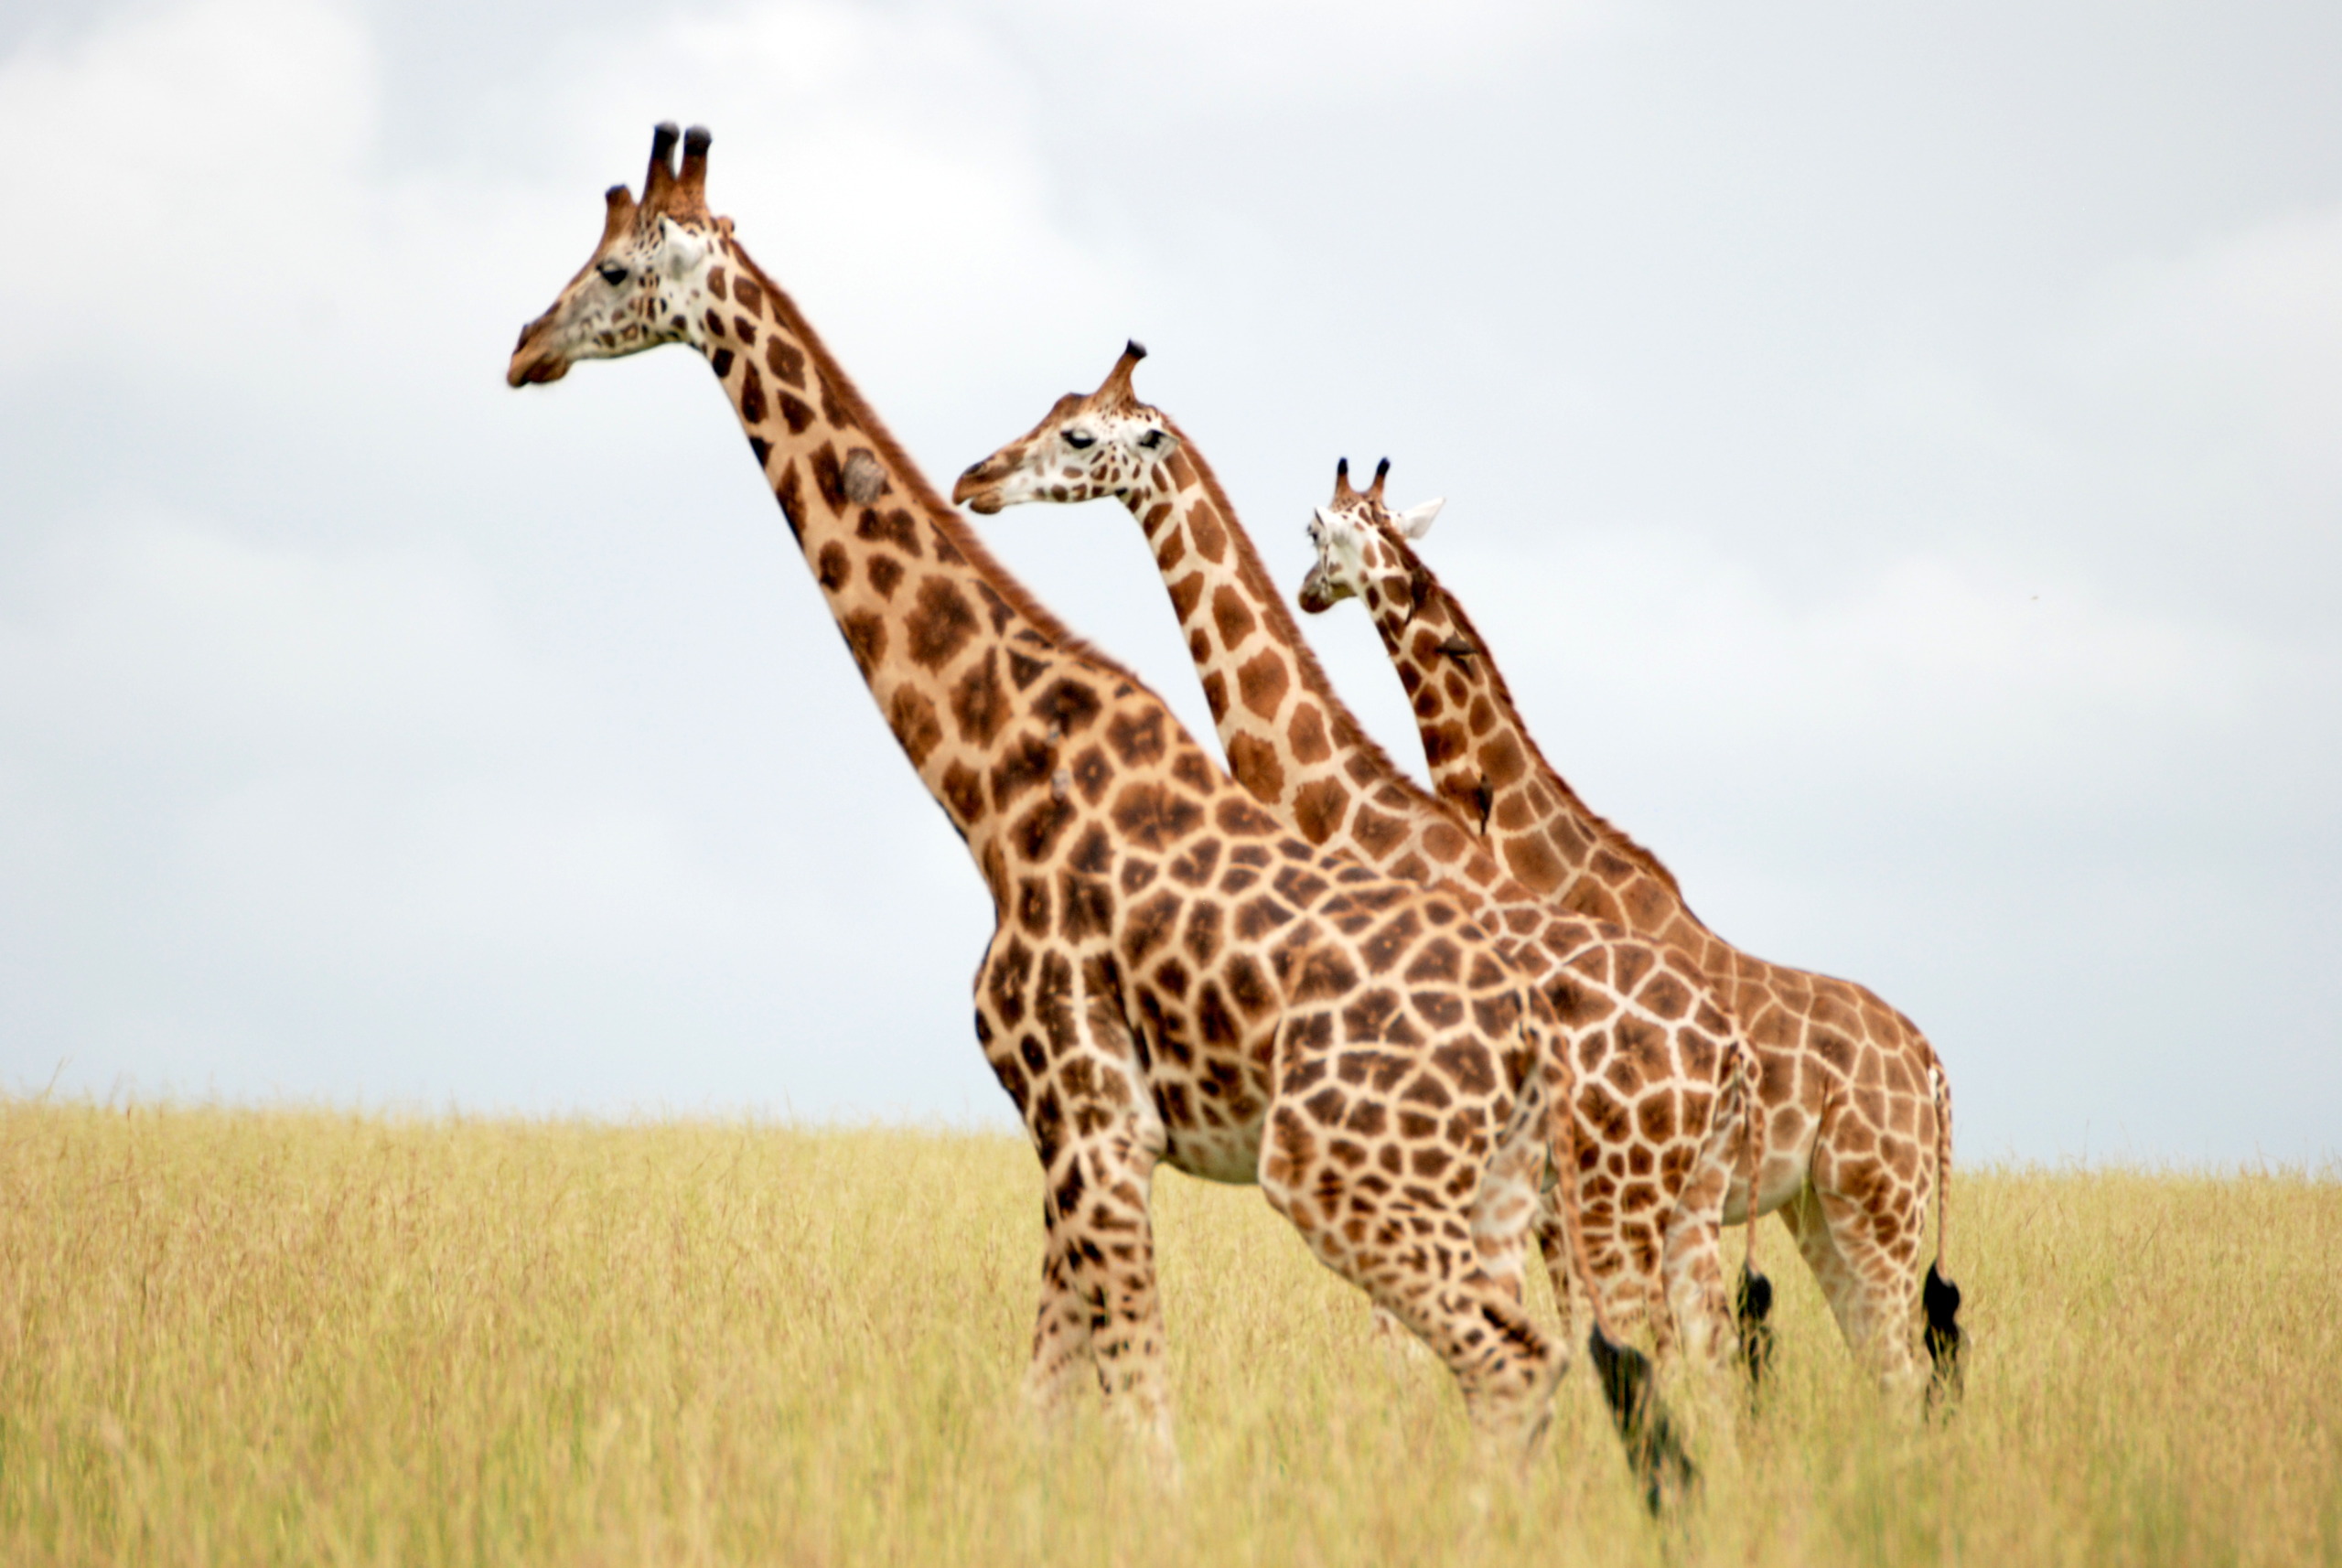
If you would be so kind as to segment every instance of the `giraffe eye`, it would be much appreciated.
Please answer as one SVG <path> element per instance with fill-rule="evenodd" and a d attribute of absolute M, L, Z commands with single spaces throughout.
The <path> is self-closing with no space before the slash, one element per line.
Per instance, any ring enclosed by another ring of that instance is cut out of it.
<path fill-rule="evenodd" d="M 1087 432 L 1077 430 L 1069 430 L 1065 433 L 1065 440 L 1068 446 L 1077 450 L 1085 450 L 1095 444 L 1096 437 Z"/>
<path fill-rule="evenodd" d="M 628 275 L 628 268 L 614 260 L 606 260 L 597 268 L 598 274 L 606 283 L 614 287 L 625 283 Z"/>

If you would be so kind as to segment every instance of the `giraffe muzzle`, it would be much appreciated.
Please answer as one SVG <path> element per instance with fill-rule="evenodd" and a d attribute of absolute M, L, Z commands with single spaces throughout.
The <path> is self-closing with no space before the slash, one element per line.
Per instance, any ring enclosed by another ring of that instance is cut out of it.
<path fill-rule="evenodd" d="M 1322 570 L 1313 565 L 1297 592 L 1297 602 L 1306 614 L 1320 614 L 1331 608 L 1343 596 L 1334 592 Z"/>
<path fill-rule="evenodd" d="M 547 384 L 564 378 L 569 368 L 567 361 L 548 355 L 524 364 L 517 357 L 508 371 L 508 385 L 516 388 L 530 384 Z"/>
<path fill-rule="evenodd" d="M 524 327 L 515 346 L 507 371 L 507 385 L 515 389 L 529 384 L 544 384 L 558 381 L 566 374 L 569 368 L 566 359 L 534 346 L 543 334 L 551 317 L 549 313 Z"/>
<path fill-rule="evenodd" d="M 986 463 L 977 463 L 964 471 L 953 486 L 952 499 L 955 504 L 963 505 L 979 515 L 994 515 L 1004 510 L 1004 504 L 997 483 L 985 474 Z"/>

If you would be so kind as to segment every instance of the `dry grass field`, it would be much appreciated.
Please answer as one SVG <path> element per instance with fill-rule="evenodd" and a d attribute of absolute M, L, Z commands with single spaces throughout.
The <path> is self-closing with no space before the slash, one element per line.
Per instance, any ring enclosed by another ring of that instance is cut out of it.
<path fill-rule="evenodd" d="M 972 1563 L 1164 1564 L 1970 1563 L 1983 1565 L 2342 1562 L 2342 1187 L 2333 1175 L 1967 1170 L 1957 1183 L 1953 1237 L 1972 1339 L 1967 1402 L 1950 1423 L 1898 1422 L 1851 1370 L 1815 1291 L 1772 1221 L 1762 1240 L 1782 1290 L 1779 1375 L 1760 1417 L 1713 1421 L 1701 1500 L 1663 1528 L 1643 1517 L 1582 1364 L 1565 1383 L 1551 1443 L 1525 1479 L 1478 1469 L 1445 1374 L 1372 1347 L 1363 1302 L 1312 1262 L 1254 1193 L 1164 1176 L 1157 1199 L 1186 1485 L 1161 1492 L 1094 1416 L 1036 1434 L 1015 1400 L 1038 1254 L 1037 1173 L 1021 1142 L 991 1134 L 679 1121 L 616 1124 L 5 1102 L 0 1111 L 0 1563 Z"/>

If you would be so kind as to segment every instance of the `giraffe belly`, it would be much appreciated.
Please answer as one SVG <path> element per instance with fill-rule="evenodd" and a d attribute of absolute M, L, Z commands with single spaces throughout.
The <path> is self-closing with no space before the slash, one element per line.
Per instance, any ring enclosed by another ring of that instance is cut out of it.
<path fill-rule="evenodd" d="M 1164 1162 L 1200 1178 L 1233 1185 L 1255 1184 L 1273 1088 L 1270 1072 L 1283 1012 L 1269 1005 L 1262 988 L 1267 975 L 1250 955 L 1209 954 L 1214 961 L 1187 968 L 1200 954 L 1196 947 L 1184 945 L 1138 979 L 1133 989 L 1135 1029 L 1144 1043 L 1145 1079 L 1164 1131 Z"/>
<path fill-rule="evenodd" d="M 1245 1186 L 1257 1184 L 1262 1127 L 1257 1122 L 1247 1128 L 1192 1129 L 1171 1135 L 1166 1163 L 1199 1178 L 1229 1185 Z"/>

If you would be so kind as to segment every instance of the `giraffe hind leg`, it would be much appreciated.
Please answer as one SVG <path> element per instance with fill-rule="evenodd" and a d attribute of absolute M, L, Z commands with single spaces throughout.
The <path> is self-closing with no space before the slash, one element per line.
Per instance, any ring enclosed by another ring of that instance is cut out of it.
<path fill-rule="evenodd" d="M 1521 1264 L 1535 1211 L 1534 1175 L 1542 1162 L 1542 1144 L 1527 1143 L 1517 1126 L 1506 1126 L 1473 1194 L 1458 1197 L 1425 1183 L 1393 1190 L 1380 1183 L 1361 1184 L 1333 1153 L 1317 1112 L 1280 1093 L 1271 1106 L 1259 1177 L 1265 1197 L 1295 1228 L 1322 1263 L 1360 1287 L 1423 1341 L 1456 1377 L 1471 1423 L 1491 1447 L 1525 1460 L 1550 1420 L 1552 1393 L 1569 1358 L 1531 1318 L 1521 1301 Z"/>
<path fill-rule="evenodd" d="M 1653 1362 L 1636 1348 L 1609 1338 L 1597 1322 L 1589 1331 L 1588 1356 L 1630 1466 L 1642 1487 L 1647 1509 L 1656 1518 L 1663 1512 L 1670 1497 L 1688 1494 L 1697 1484 L 1698 1473 L 1670 1413 L 1659 1399 Z"/>
<path fill-rule="evenodd" d="M 1585 1166 L 1558 1161 L 1579 1180 L 1578 1226 L 1587 1276 L 1582 1283 L 1592 1312 L 1587 1352 L 1606 1407 L 1649 1509 L 1657 1517 L 1670 1498 L 1687 1495 L 1697 1484 L 1697 1473 L 1676 1423 L 1660 1397 L 1654 1357 L 1664 1359 L 1674 1347 L 1675 1322 L 1664 1292 L 1665 1242 L 1646 1212 L 1629 1217 L 1616 1174 L 1602 1162 Z M 1648 1356 L 1626 1338 L 1648 1322 L 1654 1352 Z M 1563 1279 L 1556 1274 L 1556 1297 L 1563 1295 Z M 1554 1225 L 1556 1238 L 1566 1240 L 1560 1224 Z M 1655 1201 L 1657 1187 L 1645 1187 Z"/>
<path fill-rule="evenodd" d="M 1831 1309 L 1843 1340 L 1858 1355 L 1863 1351 L 1867 1337 L 1859 1294 L 1859 1282 L 1841 1251 L 1823 1213 L 1821 1201 L 1810 1178 L 1782 1208 L 1782 1217 Z"/>
<path fill-rule="evenodd" d="M 1669 1496 L 1689 1493 L 1698 1477 L 1676 1425 L 1659 1397 L 1654 1357 L 1664 1360 L 1674 1347 L 1674 1317 L 1655 1281 L 1660 1271 L 1661 1246 L 1649 1223 L 1631 1222 L 1621 1213 L 1617 1192 L 1595 1180 L 1581 1186 L 1580 1226 L 1590 1276 L 1582 1283 L 1592 1314 L 1587 1349 L 1606 1405 L 1649 1507 L 1656 1517 Z M 1628 1338 L 1648 1323 L 1653 1353 L 1639 1350 Z M 1563 1297 L 1564 1279 L 1556 1272 L 1555 1296 Z"/>
<path fill-rule="evenodd" d="M 1769 1320 L 1774 1302 L 1774 1283 L 1756 1267 L 1763 1171 L 1767 1162 L 1768 1125 L 1758 1090 L 1762 1074 L 1753 1057 L 1743 1056 L 1745 1067 L 1737 1086 L 1741 1164 L 1738 1179 L 1746 1231 L 1744 1257 L 1733 1308 L 1740 1357 L 1747 1377 L 1752 1402 L 1770 1369 L 1776 1337 Z M 1728 1182 L 1725 1200 L 1719 1209 L 1719 1227 L 1729 1209 L 1734 1184 Z"/>
<path fill-rule="evenodd" d="M 1817 1257 L 1825 1253 L 1838 1267 L 1821 1280 L 1845 1338 L 1860 1361 L 1894 1394 L 1916 1392 L 1910 1330 L 1918 1307 L 1915 1263 L 1920 1208 L 1916 1201 L 1875 1198 L 1869 1203 L 1810 1184 L 1799 1196 L 1800 1246 L 1820 1276 L 1824 1271 Z"/>

